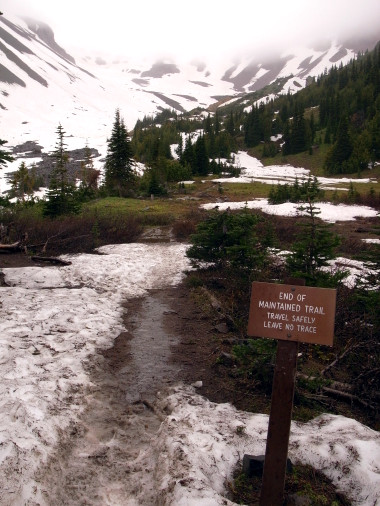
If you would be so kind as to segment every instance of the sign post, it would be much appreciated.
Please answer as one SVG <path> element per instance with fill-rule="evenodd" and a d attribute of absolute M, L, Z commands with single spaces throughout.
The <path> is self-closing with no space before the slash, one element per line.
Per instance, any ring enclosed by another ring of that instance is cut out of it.
<path fill-rule="evenodd" d="M 276 506 L 282 504 L 284 489 L 288 448 L 295 383 L 298 349 L 298 343 L 303 342 L 328 345 L 332 346 L 333 342 L 336 298 L 336 290 L 309 287 L 305 287 L 305 280 L 289 279 L 285 285 L 255 282 L 252 285 L 252 290 L 247 334 L 251 336 L 278 339 L 278 344 L 272 391 L 272 395 L 260 502 L 260 506 Z"/>

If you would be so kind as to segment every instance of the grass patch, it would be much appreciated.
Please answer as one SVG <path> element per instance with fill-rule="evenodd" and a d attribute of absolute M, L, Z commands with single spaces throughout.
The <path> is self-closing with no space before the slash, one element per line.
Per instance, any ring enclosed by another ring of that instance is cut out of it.
<path fill-rule="evenodd" d="M 181 214 L 188 211 L 188 207 L 182 202 L 183 201 L 165 198 L 157 198 L 153 200 L 149 199 L 137 199 L 113 197 L 109 197 L 91 202 L 85 205 L 84 210 L 95 212 L 100 216 L 115 213 L 122 215 L 139 214 L 142 216 L 165 215 L 172 215 Z"/>
<path fill-rule="evenodd" d="M 222 197 L 232 201 L 252 200 L 256 198 L 267 198 L 272 185 L 258 182 L 244 183 L 230 183 L 226 182 L 221 184 L 222 190 Z"/>
<path fill-rule="evenodd" d="M 249 149 L 248 152 L 250 155 L 260 159 L 264 166 L 275 165 L 291 165 L 295 167 L 301 167 L 310 170 L 311 174 L 317 176 L 324 176 L 323 166 L 326 154 L 331 145 L 321 144 L 318 149 L 315 150 L 311 156 L 308 152 L 303 152 L 284 156 L 280 153 L 273 157 L 263 157 L 263 147 L 260 145 Z"/>
<path fill-rule="evenodd" d="M 127 216 L 133 216 L 140 222 L 143 227 L 172 225 L 179 220 L 187 220 L 190 214 L 196 215 L 198 213 L 199 203 L 193 200 L 185 200 L 174 198 L 161 197 L 153 200 L 147 199 L 128 199 L 113 197 L 98 200 L 88 203 L 82 211 L 87 213 L 94 214 L 99 217 L 112 216 L 126 217 Z"/>

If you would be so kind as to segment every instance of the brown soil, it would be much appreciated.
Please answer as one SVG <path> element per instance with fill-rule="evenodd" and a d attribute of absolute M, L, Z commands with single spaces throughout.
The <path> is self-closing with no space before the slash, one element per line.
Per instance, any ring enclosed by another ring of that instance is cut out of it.
<path fill-rule="evenodd" d="M 191 384 L 201 381 L 203 386 L 198 388 L 198 392 L 215 402 L 227 402 L 235 400 L 234 390 L 229 390 L 228 381 L 221 382 L 219 377 L 215 374 L 216 362 L 223 349 L 223 339 L 227 339 L 227 334 L 221 334 L 216 330 L 217 320 L 207 315 L 198 307 L 185 283 L 178 286 L 154 291 L 154 298 L 169 308 L 163 315 L 163 324 L 169 334 L 173 334 L 179 337 L 172 345 L 172 356 L 171 361 L 181 370 L 178 374 L 178 380 Z M 133 328 L 136 315 L 141 309 L 141 299 L 130 299 L 126 304 L 125 324 L 128 329 Z"/>
<path fill-rule="evenodd" d="M 171 345 L 171 361 L 179 371 L 176 379 L 187 384 L 195 384 L 198 393 L 217 403 L 229 402 L 242 410 L 269 413 L 270 396 L 264 396 L 262 392 L 255 394 L 247 390 L 245 381 L 239 375 L 231 355 L 233 343 L 238 342 L 237 336 L 229 330 L 219 313 L 212 308 L 210 302 L 206 299 L 201 303 L 184 282 L 177 286 L 159 290 L 154 290 L 154 298 L 167 308 L 162 317 L 162 321 L 167 333 L 178 337 Z M 126 302 L 125 327 L 133 333 L 133 329 L 136 316 L 141 312 L 141 299 L 131 299 Z"/>
<path fill-rule="evenodd" d="M 30 256 L 23 253 L 18 253 L 8 254 L 0 253 L 0 268 L 9 268 L 26 267 L 39 265 L 32 260 Z"/>
<path fill-rule="evenodd" d="M 228 328 L 220 313 L 213 308 L 210 300 L 187 286 L 185 280 L 181 285 L 153 291 L 155 300 L 168 308 L 161 317 L 162 323 L 168 334 L 176 337 L 171 346 L 171 361 L 178 371 L 175 379 L 188 384 L 196 384 L 198 393 L 217 403 L 229 402 L 239 410 L 269 414 L 271 399 L 271 381 L 268 381 L 268 388 L 259 385 L 242 370 L 233 355 L 233 346 L 242 343 L 241 336 Z M 378 424 L 372 413 L 357 404 L 351 404 L 340 399 L 324 397 L 322 405 L 305 406 L 304 391 L 300 386 L 296 392 L 293 410 L 293 420 L 307 421 L 323 412 L 328 412 L 354 418 L 364 424 L 376 429 Z M 134 322 L 136 314 L 141 314 L 142 299 L 132 299 L 126 302 L 125 327 L 133 333 Z M 298 372 L 302 371 L 302 363 L 299 363 Z M 307 366 L 312 367 L 311 360 Z M 317 362 L 314 370 L 318 370 Z"/>

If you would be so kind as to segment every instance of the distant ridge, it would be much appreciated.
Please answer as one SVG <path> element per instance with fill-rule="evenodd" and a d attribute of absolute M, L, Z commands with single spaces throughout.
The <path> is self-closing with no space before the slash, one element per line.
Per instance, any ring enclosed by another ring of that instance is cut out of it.
<path fill-rule="evenodd" d="M 365 47 L 369 49 L 375 45 L 374 37 L 358 40 L 348 40 L 346 45 L 325 41 L 323 45 L 312 49 L 308 47 L 285 48 L 283 53 L 262 57 L 252 49 L 252 55 L 238 60 L 180 62 L 160 60 L 135 60 L 131 54 L 117 61 L 102 55 L 70 54 L 56 42 L 53 30 L 45 23 L 34 19 L 3 15 L 0 20 L 0 126 L 10 145 L 17 145 L 29 140 L 34 140 L 46 146 L 50 144 L 59 123 L 63 125 L 68 134 L 68 142 L 78 142 L 73 148 L 83 147 L 87 139 L 92 146 L 99 149 L 111 130 L 115 108 L 119 108 L 128 127 L 132 129 L 137 120 L 168 108 L 174 109 L 179 114 L 199 109 L 216 110 L 220 102 L 252 100 L 252 94 L 259 98 L 267 95 L 293 93 L 306 86 L 309 80 L 333 66 L 345 65 Z"/>

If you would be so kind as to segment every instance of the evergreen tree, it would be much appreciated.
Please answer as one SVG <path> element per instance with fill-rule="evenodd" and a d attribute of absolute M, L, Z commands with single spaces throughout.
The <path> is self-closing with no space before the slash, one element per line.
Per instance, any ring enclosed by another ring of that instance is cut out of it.
<path fill-rule="evenodd" d="M 86 143 L 84 150 L 84 159 L 81 163 L 81 168 L 79 176 L 80 182 L 79 190 L 82 199 L 93 198 L 98 189 L 98 183 L 100 175 L 100 171 L 94 168 L 93 159 L 92 160 L 91 150 Z"/>
<path fill-rule="evenodd" d="M 369 128 L 371 134 L 370 157 L 371 155 L 372 167 L 376 159 L 380 159 L 380 106 L 378 110 L 370 123 Z"/>
<path fill-rule="evenodd" d="M 191 171 L 194 173 L 196 172 L 195 153 L 193 143 L 192 145 L 190 134 L 186 139 L 185 143 L 185 147 L 182 153 L 182 157 L 180 158 L 180 162 L 182 166 L 187 166 L 191 167 Z"/>
<path fill-rule="evenodd" d="M 216 143 L 216 139 L 215 134 L 213 128 L 211 128 L 209 133 L 206 133 L 205 138 L 207 151 L 209 155 L 210 158 L 214 158 L 218 156 L 217 148 Z"/>
<path fill-rule="evenodd" d="M 339 123 L 339 127 L 337 133 L 337 137 L 336 141 L 330 149 L 326 156 L 325 165 L 325 169 L 331 174 L 342 173 L 347 165 L 346 163 L 349 159 L 351 155 L 352 151 L 352 144 L 350 138 L 348 127 L 348 122 L 347 117 L 343 117 Z"/>
<path fill-rule="evenodd" d="M 215 135 L 218 135 L 220 132 L 220 122 L 219 115 L 218 111 L 215 112 L 214 123 L 214 129 Z"/>
<path fill-rule="evenodd" d="M 68 145 L 64 142 L 64 138 L 66 133 L 60 123 L 57 128 L 57 134 L 58 138 L 55 150 L 52 156 L 55 161 L 53 175 L 52 179 L 57 188 L 63 191 L 68 184 L 68 180 L 67 165 L 69 157 L 66 149 Z"/>
<path fill-rule="evenodd" d="M 345 273 L 339 272 L 334 275 L 329 274 L 322 269 L 328 265 L 328 261 L 334 258 L 335 249 L 339 244 L 339 238 L 329 230 L 328 226 L 320 222 L 318 218 L 320 211 L 315 202 L 319 194 L 319 187 L 316 178 L 307 186 L 307 191 L 302 203 L 297 209 L 300 214 L 307 217 L 299 225 L 300 229 L 296 241 L 291 248 L 291 252 L 287 258 L 287 266 L 292 276 L 305 278 L 308 284 L 314 286 L 330 286 L 335 284 L 345 277 Z"/>
<path fill-rule="evenodd" d="M 158 175 L 156 170 L 152 169 L 151 168 L 150 174 L 150 178 L 148 188 L 148 194 L 157 196 L 161 195 L 165 193 L 165 189 L 161 186 Z"/>
<path fill-rule="evenodd" d="M 5 140 L 1 140 L 0 138 L 0 170 L 2 167 L 6 165 L 6 162 L 12 162 L 14 159 L 12 155 L 10 155 L 10 153 L 2 149 L 1 148 L 5 144 L 8 142 Z"/>
<path fill-rule="evenodd" d="M 200 175 L 204 175 L 204 176 L 208 175 L 210 163 L 206 147 L 205 139 L 203 135 L 198 137 L 198 138 L 195 144 L 194 152 L 195 154 L 195 162 L 196 172 Z"/>
<path fill-rule="evenodd" d="M 284 143 L 283 142 L 282 152 L 284 156 L 288 155 L 288 154 L 292 153 L 291 138 L 290 122 L 287 120 L 284 125 L 283 139 Z"/>
<path fill-rule="evenodd" d="M 115 119 L 110 139 L 107 140 L 108 147 L 105 165 L 105 189 L 112 195 L 123 197 L 127 196 L 131 191 L 134 185 L 135 177 L 132 164 L 133 162 L 131 145 L 123 119 L 121 118 L 119 109 L 117 109 L 115 115 Z"/>
<path fill-rule="evenodd" d="M 199 262 L 208 262 L 225 269 L 233 268 L 234 272 L 238 271 L 252 278 L 258 273 L 265 263 L 267 256 L 267 250 L 258 237 L 256 228 L 261 219 L 258 215 L 245 211 L 238 213 L 233 213 L 228 210 L 222 213 L 217 211 L 211 215 L 197 226 L 196 233 L 191 236 L 191 245 L 186 254 L 195 265 Z"/>
<path fill-rule="evenodd" d="M 311 143 L 311 130 L 309 122 L 304 119 L 304 108 L 298 103 L 296 103 L 294 116 L 291 122 L 286 122 L 284 130 L 284 139 L 285 143 L 283 149 L 283 154 L 289 154 L 298 153 L 307 149 Z"/>
<path fill-rule="evenodd" d="M 53 162 L 54 164 L 50 180 L 49 187 L 47 194 L 47 200 L 44 202 L 43 215 L 54 218 L 60 215 L 79 213 L 79 205 L 76 197 L 76 192 L 74 184 L 69 181 L 67 170 L 68 156 L 66 149 L 66 145 L 64 141 L 65 133 L 60 123 L 57 129 L 58 138 L 55 150 L 52 155 Z"/>
<path fill-rule="evenodd" d="M 371 160 L 370 149 L 371 142 L 371 138 L 370 134 L 368 130 L 364 130 L 362 133 L 355 136 L 352 145 L 352 152 L 348 162 L 347 172 L 358 172 L 358 175 L 360 175 L 361 171 L 367 169 Z"/>
<path fill-rule="evenodd" d="M 310 143 L 311 145 L 314 141 L 316 131 L 316 127 L 314 113 L 312 110 L 309 123 L 310 133 Z"/>
<path fill-rule="evenodd" d="M 231 111 L 226 123 L 226 130 L 230 136 L 234 136 L 235 132 L 235 124 L 232 111 Z"/>
<path fill-rule="evenodd" d="M 35 178 L 32 170 L 30 173 L 25 163 L 26 162 L 22 162 L 10 181 L 11 187 L 11 196 L 17 198 L 17 200 L 24 202 L 27 195 L 29 197 L 33 195 Z"/>
<path fill-rule="evenodd" d="M 213 130 L 212 125 L 210 114 L 209 113 L 205 120 L 204 125 L 204 130 L 206 134 L 210 134 Z"/>
<path fill-rule="evenodd" d="M 175 151 L 179 159 L 181 159 L 183 152 L 183 139 L 182 135 L 180 135 L 178 145 Z"/>
<path fill-rule="evenodd" d="M 244 127 L 244 132 L 245 142 L 248 147 L 253 147 L 259 144 L 262 139 L 260 121 L 260 113 L 259 109 L 256 105 L 253 106 L 251 111 L 248 115 Z"/>
<path fill-rule="evenodd" d="M 222 131 L 216 139 L 216 143 L 215 148 L 218 158 L 230 158 L 231 152 L 231 144 L 230 142 L 231 138 L 226 131 Z"/>

